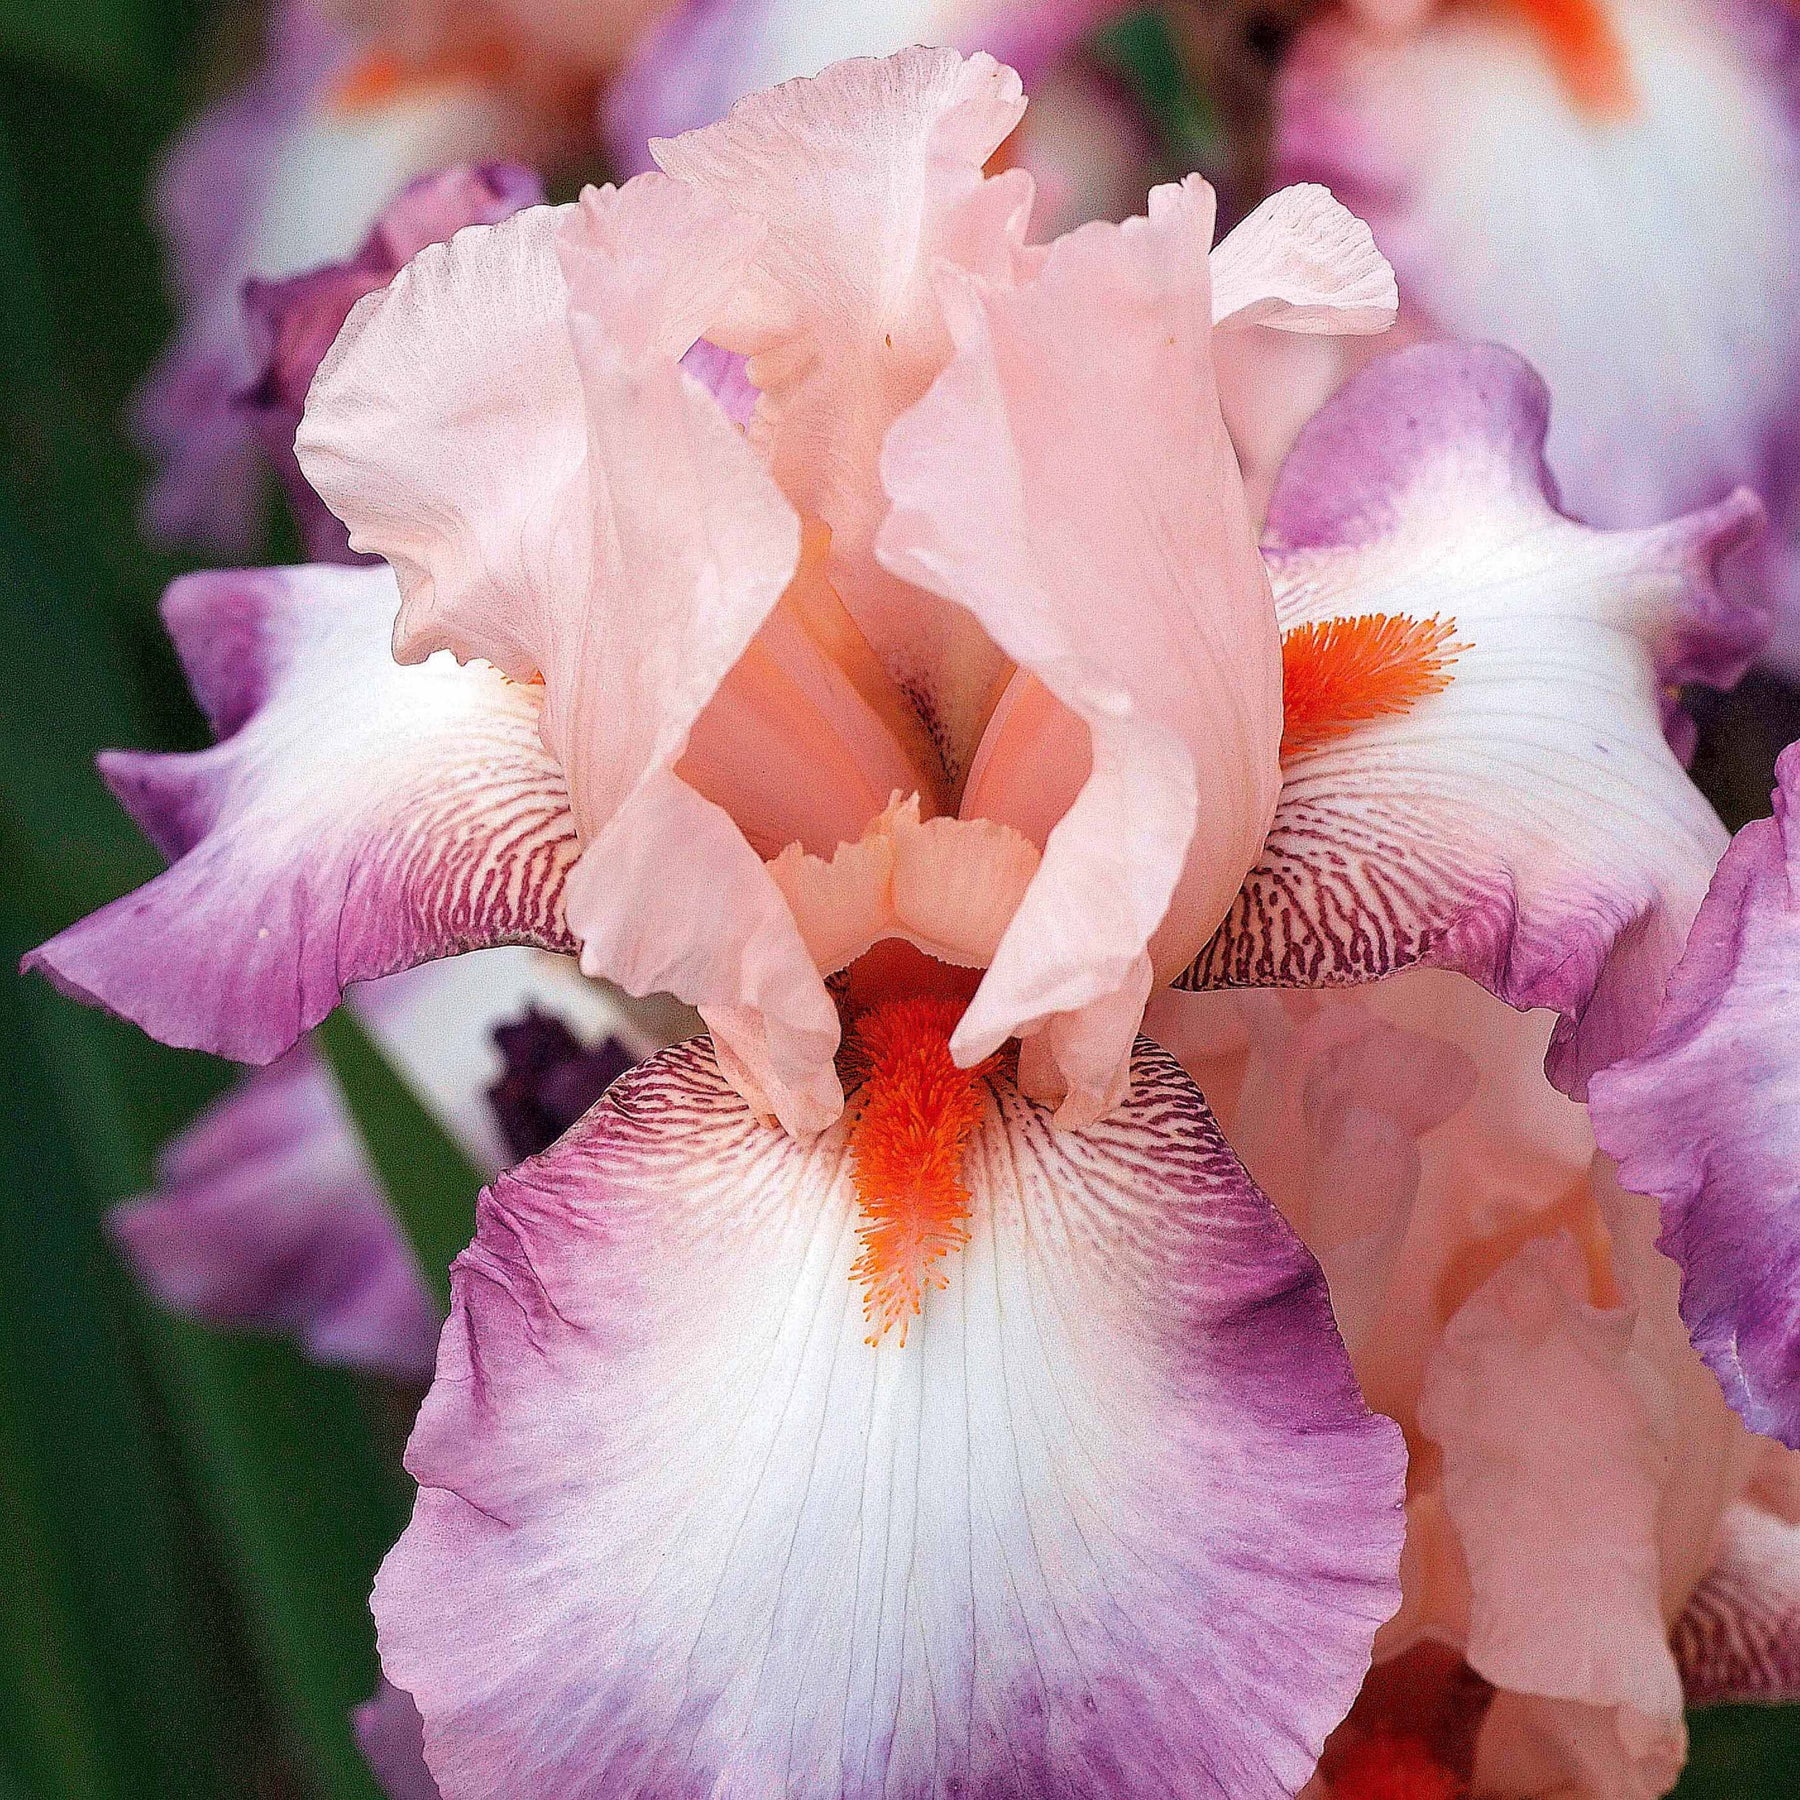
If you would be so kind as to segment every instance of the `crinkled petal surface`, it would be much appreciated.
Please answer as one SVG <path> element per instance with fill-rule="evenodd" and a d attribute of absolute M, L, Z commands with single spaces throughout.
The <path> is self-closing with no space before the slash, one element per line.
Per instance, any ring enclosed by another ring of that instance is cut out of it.
<path fill-rule="evenodd" d="M 1667 1404 L 1648 1368 L 1631 1354 L 1632 1314 L 1588 1304 L 1588 1269 L 1573 1239 L 1565 1235 L 1529 1243 L 1464 1305 L 1448 1327 L 1420 1398 L 1420 1426 L 1442 1447 L 1446 1505 L 1467 1562 L 1471 1596 L 1465 1656 L 1476 1672 L 1513 1695 L 1576 1706 L 1597 1725 L 1610 1714 L 1611 1733 L 1574 1731 L 1575 1762 L 1590 1734 L 1595 1765 L 1636 1765 L 1652 1795 L 1671 1783 L 1685 1755 L 1680 1679 L 1666 1641 L 1657 1532 L 1667 1468 Z M 1482 1752 L 1493 1758 L 1509 1733 L 1508 1708 L 1483 1723 Z M 1639 1791 L 1623 1779 L 1606 1778 L 1592 1789 L 1609 1797 Z"/>
<path fill-rule="evenodd" d="M 709 336 L 749 357 L 749 375 L 761 393 L 751 430 L 785 491 L 803 513 L 821 518 L 832 530 L 832 579 L 880 658 L 923 715 L 953 782 L 961 774 L 1005 668 L 998 651 L 968 614 L 897 579 L 875 561 L 872 544 L 888 508 L 877 470 L 882 442 L 892 421 L 922 394 L 950 351 L 932 274 L 940 259 L 995 277 L 1006 274 L 1024 237 L 1031 183 L 1019 170 L 986 180 L 981 167 L 1018 121 L 1025 106 L 1018 76 L 986 56 L 914 48 L 880 60 L 858 58 L 743 100 L 723 122 L 653 146 L 660 166 L 765 222 L 769 230 L 754 273 Z"/>
<path fill-rule="evenodd" d="M 408 1458 L 422 1489 L 413 1522 L 379 1575 L 375 1602 L 386 1669 L 420 1704 L 429 1764 L 451 1800 L 701 1795 L 785 1796 L 1276 1797 L 1296 1791 L 1360 1680 L 1375 1626 L 1395 1604 L 1401 1455 L 1396 1432 L 1357 1398 L 1317 1270 L 1226 1150 L 1194 1087 L 1162 1051 L 1141 1044 L 1129 1104 L 1084 1135 L 1061 1134 L 997 1072 L 968 1158 L 972 1236 L 907 1340 L 869 1345 L 851 1272 L 858 1226 L 842 1125 L 805 1147 L 755 1121 L 697 1042 L 641 1064 L 560 1145 L 483 1196 L 477 1240 L 454 1268 L 455 1310 Z"/>
<path fill-rule="evenodd" d="M 1301 184 L 1279 190 L 1234 229 L 1211 254 L 1213 319 L 1217 325 L 1232 328 L 1260 325 L 1307 334 L 1364 335 L 1382 332 L 1394 322 L 1399 300 L 1392 269 L 1376 247 L 1368 226 L 1316 184 Z"/>
<path fill-rule="evenodd" d="M 1418 963 L 1461 969 L 1515 1006 L 1548 1006 L 1563 1014 L 1546 1067 L 1561 1087 L 1579 1094 L 1590 1071 L 1641 1045 L 1725 835 L 1665 742 L 1660 703 L 1665 683 L 1734 676 L 1761 640 L 1767 621 L 1728 602 L 1715 582 L 1715 562 L 1755 529 L 1761 510 L 1747 493 L 1657 529 L 1606 534 L 1576 524 L 1556 511 L 1542 457 L 1547 404 L 1543 386 L 1518 358 L 1499 348 L 1426 344 L 1378 360 L 1309 424 L 1283 470 L 1264 537 L 1283 632 L 1376 614 L 1446 630 L 1445 684 L 1392 715 L 1373 717 L 1286 754 L 1281 799 L 1262 855 L 1218 933 L 1182 979 L 1184 985 L 1331 985 L 1363 981 Z"/>
<path fill-rule="evenodd" d="M 1209 264 L 1213 195 L 1195 178 L 1152 193 L 1148 219 L 1087 226 L 1055 243 L 1032 279 L 1004 288 L 947 275 L 944 284 L 956 355 L 930 392 L 890 433 L 882 470 L 895 507 L 878 544 L 887 567 L 964 605 L 1051 702 L 1002 704 L 977 756 L 962 809 L 1036 835 L 1048 788 L 1057 793 L 1042 863 L 955 1038 L 957 1056 L 978 1061 L 1010 1036 L 1143 987 L 1147 953 L 1165 977 L 1178 972 L 1218 923 L 1261 844 L 1276 803 L 1280 704 L 1275 614 L 1212 381 Z M 1139 1021 L 1132 1007 L 1114 1007 L 1109 1048 L 1083 1059 L 1122 1069 Z M 1103 1110 L 1105 1085 L 1067 1071 L 1072 1124 Z"/>
<path fill-rule="evenodd" d="M 163 874 L 63 932 L 25 959 L 70 993 L 123 1014 L 163 1041 L 255 1062 L 270 1061 L 333 1008 L 346 985 L 459 951 L 511 942 L 572 951 L 562 912 L 563 882 L 577 852 L 562 774 L 540 742 L 540 693 L 482 665 L 460 666 L 446 656 L 413 668 L 394 664 L 388 646 L 398 596 L 388 570 L 312 567 L 188 576 L 171 587 L 163 610 L 193 687 L 221 740 L 207 752 L 167 755 L 113 753 L 102 762 L 109 783 L 144 831 L 174 861 Z"/>
<path fill-rule="evenodd" d="M 1791 746 L 1778 761 L 1774 817 L 1745 826 L 1725 854 L 1702 907 L 1652 1037 L 1638 1056 L 1595 1077 L 1591 1100 L 1598 1139 L 1619 1161 L 1622 1182 L 1662 1203 L 1663 1247 L 1682 1269 L 1681 1309 L 1695 1343 L 1751 1429 L 1800 1446 L 1800 746 Z"/>

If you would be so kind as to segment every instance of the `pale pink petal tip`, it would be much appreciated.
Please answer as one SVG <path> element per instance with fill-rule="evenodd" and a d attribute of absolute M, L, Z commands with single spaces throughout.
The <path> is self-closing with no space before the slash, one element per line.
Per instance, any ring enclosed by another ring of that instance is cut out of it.
<path fill-rule="evenodd" d="M 1542 383 L 1516 355 L 1497 347 L 1430 343 L 1378 358 L 1306 427 L 1280 473 L 1264 539 L 1284 635 L 1380 614 L 1406 630 L 1435 630 L 1443 647 L 1432 683 L 1389 714 L 1353 721 L 1286 753 L 1281 801 L 1262 856 L 1221 930 L 1184 979 L 1190 985 L 1344 985 L 1420 963 L 1460 969 L 1514 1005 L 1562 1012 L 1547 1067 L 1558 1085 L 1579 1096 L 1590 1073 L 1641 1045 L 1724 838 L 1715 816 L 1685 776 L 1664 735 L 1668 684 L 1681 679 L 1731 679 L 1759 642 L 1767 619 L 1725 597 L 1715 566 L 1757 527 L 1761 509 L 1745 494 L 1666 526 L 1598 532 L 1560 514 L 1543 454 L 1549 403 Z"/>
<path fill-rule="evenodd" d="M 1314 1264 L 1231 1156 L 1196 1091 L 1164 1051 L 1141 1044 L 1127 1105 L 1086 1134 L 1059 1134 L 1001 1070 L 985 1081 L 984 1120 L 969 1151 L 970 1235 L 907 1334 L 871 1344 L 851 1273 L 858 1249 L 843 1124 L 809 1149 L 752 1117 L 700 1042 L 641 1064 L 569 1137 L 482 1196 L 476 1242 L 453 1270 L 454 1313 L 407 1458 L 421 1488 L 412 1523 L 378 1576 L 374 1603 L 385 1670 L 417 1700 L 432 1772 L 458 1800 L 729 1792 L 834 1800 L 964 1792 L 993 1799 L 1289 1800 L 1361 1682 L 1376 1626 L 1396 1604 L 1404 1458 L 1397 1429 L 1361 1403 Z"/>
<path fill-rule="evenodd" d="M 576 853 L 563 778 L 540 742 L 538 694 L 481 665 L 397 666 L 387 648 L 397 596 L 386 569 L 311 568 L 191 575 L 170 588 L 164 614 L 200 700 L 223 734 L 211 750 L 175 755 L 113 754 L 103 766 L 121 799 L 174 864 L 162 875 L 68 929 L 24 959 L 69 993 L 125 1015 L 165 1042 L 268 1063 L 329 1011 L 347 985 L 485 944 L 518 943 L 573 950 L 561 912 L 562 880 Z"/>
<path fill-rule="evenodd" d="M 1317 184 L 1303 184 L 1281 189 L 1239 225 L 1212 251 L 1213 317 L 1217 326 L 1234 328 L 1258 325 L 1299 333 L 1358 335 L 1384 332 L 1397 317 L 1398 295 L 1392 268 L 1377 248 L 1368 226 Z"/>
<path fill-rule="evenodd" d="M 1773 816 L 1741 829 L 1719 865 L 1648 1043 L 1630 1060 L 1593 1078 L 1591 1096 L 1596 1132 L 1629 1187 L 1662 1204 L 1663 1248 L 1682 1268 L 1681 1309 L 1695 1343 L 1751 1429 L 1800 1447 L 1800 1030 L 1800 744 L 1778 759 Z"/>

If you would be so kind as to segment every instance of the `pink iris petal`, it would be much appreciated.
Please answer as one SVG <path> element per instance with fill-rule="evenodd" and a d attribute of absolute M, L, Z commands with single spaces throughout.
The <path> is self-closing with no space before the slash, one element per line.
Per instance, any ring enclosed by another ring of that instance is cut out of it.
<path fill-rule="evenodd" d="M 382 288 L 426 244 L 445 241 L 467 224 L 494 224 L 524 207 L 542 203 L 542 186 L 530 170 L 500 163 L 479 168 L 456 167 L 419 178 L 389 203 L 353 257 L 275 281 L 253 279 L 245 285 L 244 304 L 255 376 L 239 398 L 266 455 L 281 478 L 300 524 L 310 561 L 350 561 L 345 529 L 304 480 L 294 455 L 294 441 L 311 381 L 352 307 L 365 294 Z"/>
<path fill-rule="evenodd" d="M 1550 1073 L 1577 1094 L 1589 1073 L 1641 1042 L 1724 838 L 1665 742 L 1660 703 L 1665 682 L 1694 675 L 1729 679 L 1759 644 L 1767 619 L 1728 601 L 1716 583 L 1717 562 L 1756 528 L 1761 510 L 1747 493 L 1670 525 L 1634 532 L 1598 533 L 1567 520 L 1551 503 L 1542 457 L 1547 401 L 1541 384 L 1515 356 L 1495 348 L 1428 345 L 1380 359 L 1309 425 L 1282 472 L 1265 540 L 1282 628 L 1370 613 L 1455 623 L 1448 684 L 1395 717 L 1371 719 L 1330 742 L 1290 753 L 1270 837 L 1223 927 L 1181 981 L 1186 985 L 1333 985 L 1365 980 L 1418 963 L 1461 969 L 1516 1006 L 1550 1006 L 1565 1015 L 1551 1046 Z"/>
<path fill-rule="evenodd" d="M 943 291 L 957 353 L 928 396 L 891 432 L 882 467 L 895 507 L 878 546 L 889 569 L 962 604 L 1058 705 L 1044 717 L 1019 702 L 995 715 L 963 808 L 1036 834 L 1047 790 L 1059 796 L 1040 869 L 955 1039 L 958 1056 L 975 1062 L 1006 1039 L 1135 988 L 1141 1006 L 1152 958 L 1164 976 L 1177 972 L 1218 923 L 1265 836 L 1278 788 L 1279 660 L 1274 611 L 1213 387 L 1209 356 L 1212 195 L 1198 180 L 1152 193 L 1148 219 L 1086 227 L 1055 243 L 1034 278 L 1006 289 L 946 274 Z M 1081 1123 L 1102 1111 L 1138 1025 L 1125 1005 L 1068 1090 L 1068 1122 Z"/>
<path fill-rule="evenodd" d="M 634 1070 L 568 1140 L 483 1196 L 477 1242 L 456 1265 L 454 1314 L 408 1459 L 422 1486 L 414 1521 L 383 1569 L 374 1601 L 388 1675 L 418 1700 L 432 1772 L 454 1800 L 718 1792 L 827 1796 L 963 1791 L 1001 1797 L 1183 1795 L 1269 1800 L 1294 1793 L 1359 1681 L 1375 1626 L 1392 1605 L 1401 1460 L 1398 1435 L 1357 1400 L 1315 1268 L 1241 1173 L 1192 1086 L 1163 1052 L 1142 1046 L 1126 1108 L 1084 1135 L 1061 1134 L 997 1072 L 968 1164 L 972 1239 L 907 1342 L 868 1347 L 852 1281 L 857 1216 L 841 1124 L 808 1149 L 754 1121 L 699 1046 L 677 1048 Z"/>
<path fill-rule="evenodd" d="M 894 419 L 922 394 L 950 350 L 931 271 L 940 260 L 1004 277 L 1023 238 L 1030 200 L 1030 179 L 1017 171 L 987 180 L 981 168 L 1025 110 L 1018 77 L 985 55 L 963 60 L 950 51 L 909 50 L 882 60 L 854 60 L 742 101 L 722 123 L 653 146 L 661 167 L 767 225 L 753 273 L 709 337 L 750 357 L 749 372 L 761 395 L 751 431 L 782 487 L 803 514 L 820 517 L 832 532 L 830 576 L 887 669 L 922 713 L 953 781 L 961 774 L 1004 667 L 1000 654 L 969 615 L 892 577 L 873 558 L 873 541 L 888 507 L 877 470 L 882 440 Z"/>
<path fill-rule="evenodd" d="M 358 1742 L 387 1800 L 441 1800 L 440 1793 L 424 1761 L 422 1723 L 412 1697 L 383 1679 L 373 1697 L 356 1708 L 352 1718 Z"/>
<path fill-rule="evenodd" d="M 102 766 L 115 792 L 174 865 L 151 882 L 68 929 L 25 959 L 70 993 L 118 1011 L 164 1041 L 259 1063 L 275 1058 L 331 1009 L 346 986 L 462 950 L 509 942 L 574 950 L 562 913 L 563 881 L 577 853 L 563 776 L 540 742 L 540 694 L 481 666 L 459 667 L 446 658 L 415 669 L 396 666 L 387 649 L 397 596 L 388 570 L 316 568 L 189 576 L 171 587 L 163 610 L 194 687 L 221 736 L 213 749 L 189 755 L 112 754 Z"/>
<path fill-rule="evenodd" d="M 1663 1246 L 1684 1271 L 1680 1305 L 1696 1345 L 1751 1428 L 1800 1446 L 1800 1053 L 1795 1032 L 1800 980 L 1800 746 L 1792 746 L 1778 761 L 1774 817 L 1745 826 L 1724 854 L 1651 1037 L 1634 1058 L 1594 1077 L 1593 1104 L 1597 1135 L 1619 1163 L 1622 1181 L 1662 1202 Z"/>

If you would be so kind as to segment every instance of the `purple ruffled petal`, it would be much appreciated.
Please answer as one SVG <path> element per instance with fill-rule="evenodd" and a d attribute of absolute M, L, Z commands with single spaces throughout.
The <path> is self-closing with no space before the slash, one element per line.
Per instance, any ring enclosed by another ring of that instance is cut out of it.
<path fill-rule="evenodd" d="M 841 1123 L 810 1147 L 753 1118 L 699 1039 L 641 1064 L 559 1145 L 482 1196 L 477 1240 L 453 1271 L 454 1314 L 408 1456 L 422 1489 L 412 1524 L 380 1574 L 375 1601 L 385 1667 L 424 1714 L 427 1759 L 443 1791 L 464 1800 L 778 1792 L 799 1800 L 961 1793 L 1002 1800 L 1183 1796 L 1270 1800 L 1296 1792 L 1360 1682 L 1376 1625 L 1395 1605 L 1402 1456 L 1397 1429 L 1362 1406 L 1315 1266 L 1228 1152 L 1195 1088 L 1165 1053 L 1141 1041 L 1127 1105 L 1088 1132 L 1062 1134 L 998 1071 L 967 1164 L 971 1237 L 907 1336 L 870 1345 L 852 1273 L 858 1217 Z"/>
<path fill-rule="evenodd" d="M 156 183 L 155 210 L 168 247 L 171 277 L 184 318 L 179 334 L 145 382 L 133 405 L 133 429 L 158 468 L 143 501 L 147 528 L 161 541 L 195 539 L 227 554 L 242 554 L 254 540 L 259 510 L 260 468 L 254 444 L 235 406 L 235 396 L 254 371 L 238 303 L 247 245 L 264 201 L 281 143 L 353 51 L 349 37 L 308 0 L 289 0 L 275 11 L 265 64 L 253 79 L 190 125 L 175 144 Z"/>
<path fill-rule="evenodd" d="M 1682 1269 L 1681 1309 L 1696 1346 L 1720 1380 L 1727 1397 L 1752 1429 L 1800 1447 L 1800 744 L 1778 759 L 1774 816 L 1740 830 L 1719 865 L 1649 1041 L 1634 1059 L 1595 1077 L 1590 1097 L 1597 1137 L 1619 1164 L 1622 1184 L 1661 1202 L 1664 1250 Z"/>
<path fill-rule="evenodd" d="M 409 1245 L 395 1220 L 329 1073 L 303 1045 L 219 1100 L 158 1159 L 158 1191 L 115 1208 L 108 1221 L 113 1238 L 143 1284 L 164 1306 L 208 1323 L 292 1333 L 314 1359 L 405 1377 L 421 1377 L 431 1369 L 440 1321 Z"/>
<path fill-rule="evenodd" d="M 1518 18 L 1437 8 L 1413 29 L 1380 33 L 1333 11 L 1304 31 L 1285 63 L 1278 92 L 1276 161 L 1282 180 L 1321 180 L 1370 225 L 1398 274 L 1403 301 L 1423 326 L 1463 338 L 1500 340 L 1524 353 L 1548 380 L 1559 409 L 1548 446 L 1573 514 L 1604 527 L 1645 526 L 1750 486 L 1788 527 L 1739 564 L 1731 579 L 1769 604 L 1800 605 L 1782 578 L 1800 528 L 1800 316 L 1791 304 L 1792 270 L 1800 256 L 1800 17 L 1782 0 L 1673 0 L 1669 5 L 1605 8 L 1632 90 L 1619 111 L 1584 109 Z M 1800 613 L 1789 612 L 1780 637 L 1789 656 L 1800 641 Z"/>
<path fill-rule="evenodd" d="M 24 959 L 69 993 L 121 1013 L 164 1041 L 255 1062 L 271 1061 L 328 1012 L 347 986 L 465 950 L 509 942 L 573 951 L 562 913 L 563 880 L 578 853 L 562 773 L 541 744 L 539 689 L 445 657 L 403 668 L 388 650 L 399 597 L 389 570 L 316 567 L 189 576 L 169 589 L 164 616 L 207 710 L 236 726 L 213 749 L 185 756 L 113 755 L 103 768 L 148 836 L 176 859 L 164 874 L 65 931 Z"/>
<path fill-rule="evenodd" d="M 1189 986 L 1331 986 L 1367 981 L 1415 964 L 1457 968 L 1517 1007 L 1550 1007 L 1563 1014 L 1547 1066 L 1558 1085 L 1579 1096 L 1589 1073 L 1640 1045 L 1725 838 L 1665 740 L 1663 702 L 1670 681 L 1735 679 L 1767 633 L 1765 612 L 1732 599 L 1719 580 L 1719 562 L 1758 530 L 1762 510 L 1747 492 L 1670 524 L 1629 532 L 1597 532 L 1558 513 L 1543 452 L 1549 405 L 1542 383 L 1516 355 L 1494 346 L 1427 344 L 1378 359 L 1312 420 L 1286 461 L 1271 504 L 1265 546 L 1283 632 L 1374 614 L 1452 623 L 1443 690 L 1285 756 L 1282 794 L 1263 854 L 1215 938 L 1181 982 Z"/>

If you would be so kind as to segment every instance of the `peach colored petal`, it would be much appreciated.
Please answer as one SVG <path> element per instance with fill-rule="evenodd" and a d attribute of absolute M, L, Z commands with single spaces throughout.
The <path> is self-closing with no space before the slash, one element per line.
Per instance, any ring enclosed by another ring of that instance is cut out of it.
<path fill-rule="evenodd" d="M 950 351 L 931 274 L 940 259 L 999 277 L 1007 271 L 1024 234 L 1032 184 L 1020 170 L 986 180 L 981 167 L 1017 122 L 1025 106 L 1017 76 L 987 56 L 923 49 L 835 64 L 816 79 L 791 82 L 741 101 L 722 123 L 652 146 L 661 167 L 765 221 L 769 230 L 754 273 L 708 336 L 751 357 L 750 376 L 762 393 L 751 429 L 790 498 L 832 528 L 832 577 L 886 668 L 914 699 L 955 781 L 1006 670 L 999 654 L 969 616 L 879 568 L 871 550 L 887 506 L 878 477 L 880 446 L 891 422 L 923 393 Z"/>
<path fill-rule="evenodd" d="M 1274 611 L 1212 383 L 1208 260 L 1213 195 L 1199 180 L 1153 192 L 1148 219 L 1085 227 L 1051 246 L 1036 276 L 1008 289 L 948 270 L 942 284 L 957 354 L 931 391 L 890 433 L 882 468 L 896 506 L 877 546 L 887 567 L 963 604 L 1064 709 L 1058 714 L 1017 693 L 977 760 L 982 813 L 1029 831 L 1042 822 L 1046 787 L 1061 783 L 1066 811 L 1046 841 L 1043 864 L 956 1036 L 957 1056 L 978 1061 L 1012 1033 L 1028 1033 L 1137 984 L 1145 951 L 1163 976 L 1212 930 L 1263 839 L 1279 786 L 1280 676 Z M 1081 1080 L 1070 1070 L 1068 1123 L 1104 1089 L 1088 1037 Z M 1113 1008 L 1111 1067 L 1122 1067 L 1138 1021 Z M 1084 768 L 1079 732 L 1091 740 L 1085 782 L 1068 792 Z"/>
<path fill-rule="evenodd" d="M 698 1007 L 717 1040 L 722 1070 L 756 1110 L 776 1116 L 794 1136 L 809 1138 L 830 1124 L 842 1108 L 842 1091 L 832 1061 L 840 1037 L 838 1018 L 782 895 L 730 817 L 664 769 L 649 774 L 588 848 L 569 880 L 569 903 L 583 938 L 583 971 L 608 976 L 632 993 L 671 992 Z"/>
<path fill-rule="evenodd" d="M 1392 269 L 1377 248 L 1368 226 L 1317 184 L 1301 184 L 1279 190 L 1245 219 L 1211 252 L 1214 326 L 1232 328 L 1262 325 L 1299 334 L 1362 335 L 1384 332 L 1395 320 L 1399 299 Z"/>
<path fill-rule="evenodd" d="M 349 528 L 352 549 L 385 557 L 399 578 L 403 603 L 395 634 L 397 655 L 414 662 L 440 649 L 485 657 L 517 679 L 536 673 L 538 623 L 562 595 L 583 592 L 588 554 L 583 401 L 566 323 L 568 296 L 555 241 L 572 208 L 531 208 L 496 226 L 469 229 L 420 253 L 388 286 L 355 307 L 314 379 L 295 450 L 307 479 Z"/>
<path fill-rule="evenodd" d="M 1668 1385 L 1632 1345 L 1633 1313 L 1590 1306 L 1586 1263 L 1571 1237 L 1561 1235 L 1528 1244 L 1466 1304 L 1447 1330 L 1420 1402 L 1420 1424 L 1443 1447 L 1446 1502 L 1468 1560 L 1473 1595 L 1466 1659 L 1485 1678 L 1514 1693 L 1612 1711 L 1626 1759 L 1674 1774 L 1680 1758 L 1682 1689 L 1666 1638 L 1658 1532 L 1676 1416 Z"/>
<path fill-rule="evenodd" d="M 1035 848 L 1017 832 L 991 821 L 938 818 L 921 822 L 917 796 L 896 799 L 857 842 L 843 844 L 828 862 L 793 845 L 770 865 L 770 875 L 783 894 L 821 974 L 841 969 L 881 940 L 900 937 L 939 960 L 970 968 L 989 964 L 1039 862 Z"/>

